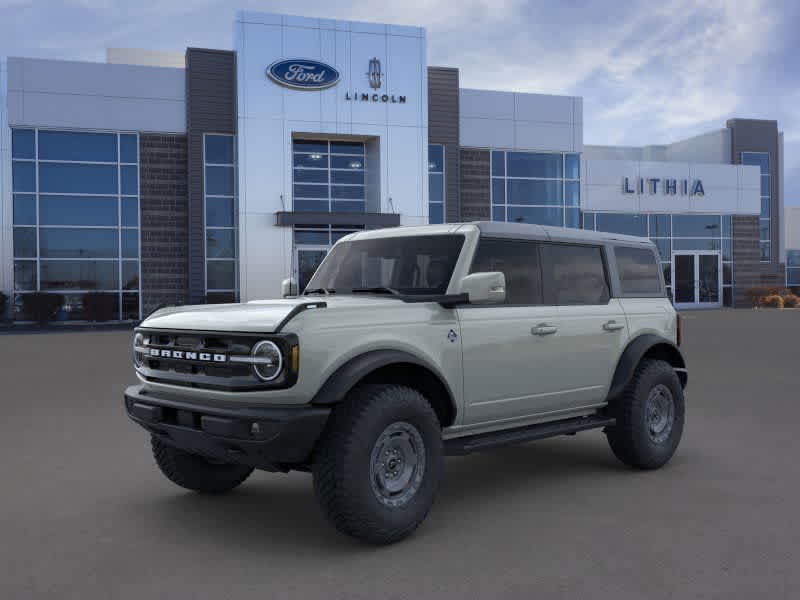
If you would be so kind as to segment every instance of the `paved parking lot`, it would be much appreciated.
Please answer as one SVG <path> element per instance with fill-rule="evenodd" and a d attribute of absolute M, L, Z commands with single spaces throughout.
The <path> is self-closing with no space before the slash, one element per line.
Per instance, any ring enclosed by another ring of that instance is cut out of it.
<path fill-rule="evenodd" d="M 431 515 L 414 537 L 395 546 L 375 549 L 340 536 L 319 516 L 307 474 L 274 475 L 258 472 L 243 486 L 225 497 L 202 497 L 172 486 L 154 468 L 145 433 L 128 422 L 122 411 L 121 390 L 132 381 L 128 332 L 91 332 L 0 336 L 0 452 L 0 598 L 349 598 L 615 598 L 765 598 L 800 598 L 800 482 L 798 427 L 800 409 L 800 311 L 719 311 L 685 313 L 685 351 L 690 372 L 687 424 L 683 443 L 672 463 L 659 472 L 638 473 L 618 465 L 599 431 L 447 460 L 444 486 Z"/>

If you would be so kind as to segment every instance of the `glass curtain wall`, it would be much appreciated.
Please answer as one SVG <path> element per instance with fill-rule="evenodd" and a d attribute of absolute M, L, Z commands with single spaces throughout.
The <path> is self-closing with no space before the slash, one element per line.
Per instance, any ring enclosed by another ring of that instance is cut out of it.
<path fill-rule="evenodd" d="M 593 230 L 651 238 L 657 247 L 661 258 L 661 264 L 669 294 L 672 295 L 671 285 L 672 251 L 708 250 L 720 251 L 723 271 L 723 306 L 732 306 L 733 259 L 732 254 L 732 217 L 728 215 L 649 214 L 584 212 L 583 217 L 583 228 Z"/>
<path fill-rule="evenodd" d="M 88 306 L 103 306 L 104 318 L 131 320 L 140 319 L 140 264 L 138 135 L 134 133 L 67 131 L 36 129 L 13 129 L 12 136 L 13 243 L 14 267 L 14 313 L 17 320 L 25 320 L 25 294 L 38 291 L 55 293 L 63 300 L 55 315 L 57 321 L 91 319 Z"/>
<path fill-rule="evenodd" d="M 746 165 L 759 166 L 761 174 L 761 210 L 759 223 L 760 227 L 760 260 L 768 263 L 771 259 L 771 244 L 770 225 L 771 209 L 770 205 L 771 195 L 770 166 L 770 157 L 769 153 L 763 152 L 742 152 L 741 157 L 741 164 Z"/>
<path fill-rule="evenodd" d="M 580 228 L 580 154 L 522 152 L 493 150 L 491 154 L 491 188 L 492 220 Z"/>
<path fill-rule="evenodd" d="M 238 277 L 238 247 L 236 153 L 235 136 L 223 134 L 204 134 L 205 219 L 206 259 L 206 300 L 210 303 L 236 302 L 239 294 Z"/>
<path fill-rule="evenodd" d="M 787 250 L 786 275 L 787 287 L 791 287 L 796 288 L 800 287 L 800 250 Z"/>
<path fill-rule="evenodd" d="M 429 224 L 439 224 L 444 223 L 445 219 L 444 210 L 445 194 L 444 161 L 444 146 L 440 144 L 430 144 L 428 152 L 429 161 L 428 165 L 429 173 Z"/>
<path fill-rule="evenodd" d="M 294 139 L 293 144 L 293 207 L 295 211 L 350 212 L 365 212 L 365 146 L 363 142 L 325 141 L 305 140 Z"/>

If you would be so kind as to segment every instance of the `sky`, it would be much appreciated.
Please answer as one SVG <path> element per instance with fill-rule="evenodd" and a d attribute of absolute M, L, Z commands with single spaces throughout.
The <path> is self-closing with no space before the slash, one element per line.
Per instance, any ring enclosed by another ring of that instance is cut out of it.
<path fill-rule="evenodd" d="M 800 21 L 800 2 L 789 0 L 686 0 L 630 1 L 416 0 L 382 1 L 308 0 L 224 0 L 77 0 L 58 2 L 43 0 L 0 0 L 0 55 L 103 61 L 106 47 L 130 47 L 182 52 L 187 46 L 231 49 L 234 12 L 240 9 L 423 26 L 428 30 L 428 65 L 459 67 L 461 87 L 583 96 L 584 102 L 584 140 L 585 144 L 622 145 L 664 144 L 724 126 L 731 117 L 776 119 L 785 136 L 785 203 L 800 205 L 800 35 L 795 25 Z"/>

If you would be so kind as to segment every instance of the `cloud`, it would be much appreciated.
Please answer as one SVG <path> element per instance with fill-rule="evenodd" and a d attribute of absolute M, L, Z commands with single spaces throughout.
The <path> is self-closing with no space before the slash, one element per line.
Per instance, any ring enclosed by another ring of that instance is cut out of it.
<path fill-rule="evenodd" d="M 800 49 L 793 26 L 800 15 L 794 3 L 769 0 L 671 0 L 624 2 L 517 0 L 406 0 L 390 3 L 366 0 L 241 0 L 234 3 L 223 0 L 138 0 L 135 4 L 121 0 L 71 0 L 67 2 L 0 0 L 0 54 L 102 60 L 106 46 L 178 50 L 190 46 L 231 48 L 234 10 L 241 9 L 426 26 L 428 33 L 429 64 L 459 67 L 463 87 L 583 95 L 586 143 L 638 145 L 666 143 L 722 126 L 732 116 L 775 118 L 786 131 L 787 167 L 798 165 L 800 117 L 795 116 L 800 94 L 800 75 L 795 57 Z M 800 200 L 800 185 L 787 168 L 787 189 Z"/>

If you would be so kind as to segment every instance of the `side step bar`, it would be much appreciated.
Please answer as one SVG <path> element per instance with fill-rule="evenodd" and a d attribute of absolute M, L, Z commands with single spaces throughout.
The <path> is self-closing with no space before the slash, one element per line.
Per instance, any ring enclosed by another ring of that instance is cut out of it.
<path fill-rule="evenodd" d="M 581 431 L 615 425 L 615 419 L 603 416 L 589 416 L 544 423 L 508 430 L 478 434 L 445 440 L 444 449 L 446 455 L 463 455 L 491 448 L 510 445 L 552 437 L 573 434 Z"/>

